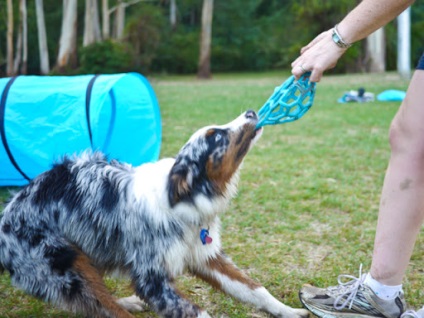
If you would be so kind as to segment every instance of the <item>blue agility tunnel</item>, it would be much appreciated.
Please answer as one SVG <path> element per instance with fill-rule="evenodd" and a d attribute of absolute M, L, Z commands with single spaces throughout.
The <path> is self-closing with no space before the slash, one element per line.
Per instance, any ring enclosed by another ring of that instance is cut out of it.
<path fill-rule="evenodd" d="M 51 168 L 52 164 L 66 155 L 78 154 L 88 149 L 102 151 L 110 158 L 137 165 L 158 160 L 161 141 L 161 122 L 159 108 L 154 91 L 145 77 L 136 73 L 125 74 L 68 76 L 21 76 L 10 78 L 0 78 L 0 186 L 24 185 L 37 175 Z"/>

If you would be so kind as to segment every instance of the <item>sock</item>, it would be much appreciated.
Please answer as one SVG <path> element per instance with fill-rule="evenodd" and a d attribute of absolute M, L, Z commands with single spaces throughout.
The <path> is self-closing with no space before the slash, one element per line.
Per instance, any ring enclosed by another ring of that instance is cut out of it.
<path fill-rule="evenodd" d="M 368 273 L 365 279 L 364 283 L 371 288 L 378 297 L 384 300 L 390 300 L 394 299 L 398 296 L 400 291 L 402 291 L 402 285 L 389 286 L 382 284 L 373 278 L 370 273 Z"/>

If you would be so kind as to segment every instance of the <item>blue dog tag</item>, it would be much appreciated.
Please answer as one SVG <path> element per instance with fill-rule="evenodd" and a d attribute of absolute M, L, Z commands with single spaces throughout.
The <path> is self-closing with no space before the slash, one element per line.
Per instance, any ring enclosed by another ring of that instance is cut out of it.
<path fill-rule="evenodd" d="M 209 231 L 206 229 L 201 229 L 200 234 L 200 239 L 203 245 L 204 245 L 212 243 L 212 239 L 209 235 Z"/>

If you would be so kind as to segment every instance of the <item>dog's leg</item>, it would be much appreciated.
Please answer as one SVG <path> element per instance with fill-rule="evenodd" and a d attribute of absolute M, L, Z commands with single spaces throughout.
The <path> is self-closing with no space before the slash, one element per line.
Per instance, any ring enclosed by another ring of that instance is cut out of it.
<path fill-rule="evenodd" d="M 100 274 L 97 269 L 92 266 L 89 258 L 83 254 L 81 252 L 77 257 L 73 267 L 82 278 L 85 286 L 90 297 L 85 302 L 83 299 L 83 308 L 87 311 L 92 311 L 91 315 L 95 315 L 97 317 L 130 318 L 134 318 L 132 315 L 118 304 L 116 299 L 109 293 Z"/>
<path fill-rule="evenodd" d="M 259 309 L 267 312 L 275 317 L 286 318 L 294 318 L 309 317 L 308 311 L 301 309 L 294 309 L 283 304 L 272 296 L 265 288 L 240 271 L 232 261 L 222 253 L 210 260 L 200 268 L 190 269 L 196 276 L 206 281 L 216 288 L 228 294 L 241 301 L 252 304 Z"/>
<path fill-rule="evenodd" d="M 117 300 L 117 303 L 121 306 L 127 310 L 131 312 L 140 312 L 144 311 L 148 309 L 148 305 L 136 295 L 132 295 L 132 296 L 121 298 Z"/>
<path fill-rule="evenodd" d="M 135 288 L 137 296 L 144 300 L 149 304 L 150 308 L 162 317 L 173 318 L 210 318 L 206 311 L 200 309 L 197 305 L 193 304 L 188 300 L 177 290 L 176 290 L 167 276 L 165 270 L 158 271 L 154 269 L 150 269 L 140 274 L 133 275 L 133 284 Z"/>
<path fill-rule="evenodd" d="M 27 244 L 23 245 L 13 244 L 21 251 L 17 253 L 8 252 L 11 257 L 7 267 L 10 273 L 13 284 L 25 291 L 29 294 L 54 304 L 63 309 L 82 314 L 87 317 L 98 318 L 134 318 L 131 314 L 117 304 L 115 300 L 108 291 L 97 269 L 93 267 L 89 258 L 77 249 L 60 240 L 49 237 L 49 242 L 42 242 L 37 246 L 31 247 Z"/>

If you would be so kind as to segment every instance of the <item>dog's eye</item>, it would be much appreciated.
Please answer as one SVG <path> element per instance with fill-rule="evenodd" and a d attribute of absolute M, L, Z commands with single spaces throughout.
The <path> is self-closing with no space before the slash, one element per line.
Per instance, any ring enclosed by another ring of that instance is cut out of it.
<path fill-rule="evenodd" d="M 226 134 L 225 130 L 217 129 L 211 129 L 207 131 L 206 136 L 209 141 L 214 143 L 216 144 L 220 144 L 223 142 L 224 142 Z"/>
<path fill-rule="evenodd" d="M 222 137 L 221 133 L 217 132 L 216 131 L 215 138 L 215 142 L 219 142 L 222 138 Z"/>

